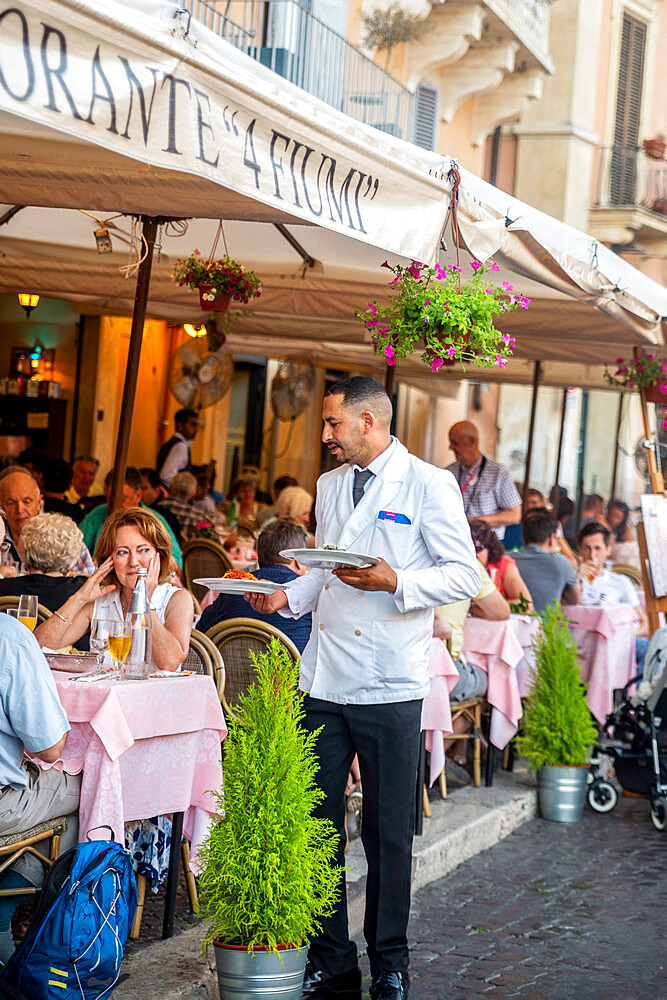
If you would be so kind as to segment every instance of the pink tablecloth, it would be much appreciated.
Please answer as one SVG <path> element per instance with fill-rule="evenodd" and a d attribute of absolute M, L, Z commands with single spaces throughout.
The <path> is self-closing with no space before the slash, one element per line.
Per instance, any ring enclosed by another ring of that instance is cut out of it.
<path fill-rule="evenodd" d="M 71 727 L 61 764 L 68 773 L 83 771 L 79 817 L 79 838 L 108 836 L 106 831 L 93 831 L 96 826 L 109 825 L 118 841 L 124 842 L 123 822 L 178 811 L 184 811 L 184 831 L 192 843 L 195 865 L 197 851 L 217 806 L 208 790 L 222 787 L 220 742 L 226 736 L 226 727 L 215 685 L 209 676 L 165 678 L 131 682 L 105 681 L 92 684 L 73 680 L 66 674 L 55 674 L 56 685 Z"/>
<path fill-rule="evenodd" d="M 587 701 L 592 713 L 602 723 L 613 707 L 613 690 L 624 686 L 636 672 L 635 641 L 636 630 L 634 610 L 628 605 L 607 605 L 603 607 L 574 606 L 563 609 L 570 624 L 569 631 L 577 646 L 580 659 L 582 680 L 588 684 Z"/>
<path fill-rule="evenodd" d="M 484 669 L 488 676 L 488 688 L 487 697 L 492 708 L 490 738 L 492 745 L 502 749 L 516 733 L 522 714 L 521 697 L 517 669 L 524 660 L 532 635 L 539 627 L 539 622 L 535 619 L 524 622 L 520 619 L 511 619 L 503 621 L 492 621 L 468 616 L 465 622 L 463 651 L 467 661 Z"/>
<path fill-rule="evenodd" d="M 430 668 L 430 693 L 423 701 L 421 728 L 426 731 L 426 748 L 430 753 L 430 785 L 434 782 L 443 769 L 445 761 L 444 735 L 453 733 L 449 695 L 459 678 L 455 665 L 443 641 L 439 639 L 433 639 L 431 643 Z"/>

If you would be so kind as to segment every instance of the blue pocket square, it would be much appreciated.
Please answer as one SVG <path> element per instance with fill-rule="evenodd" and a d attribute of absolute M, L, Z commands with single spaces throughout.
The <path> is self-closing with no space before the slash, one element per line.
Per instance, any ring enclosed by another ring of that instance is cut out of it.
<path fill-rule="evenodd" d="M 397 524 L 403 524 L 408 525 L 412 524 L 412 520 L 402 513 L 387 511 L 380 511 L 378 514 L 378 520 L 392 521 Z"/>

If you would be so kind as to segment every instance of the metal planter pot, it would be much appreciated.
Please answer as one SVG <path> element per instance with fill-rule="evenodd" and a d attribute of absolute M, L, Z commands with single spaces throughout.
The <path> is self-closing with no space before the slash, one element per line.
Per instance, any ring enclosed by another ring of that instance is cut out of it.
<path fill-rule="evenodd" d="M 586 796 L 588 767 L 544 766 L 537 771 L 539 811 L 542 817 L 548 820 L 565 823 L 577 822 L 581 819 Z"/>
<path fill-rule="evenodd" d="M 214 941 L 214 948 L 220 996 L 221 1000 L 292 1000 L 299 1000 L 302 992 L 308 948 L 304 946 L 297 948 L 281 949 L 279 953 L 264 951 L 249 952 L 243 947 L 225 945 Z"/>

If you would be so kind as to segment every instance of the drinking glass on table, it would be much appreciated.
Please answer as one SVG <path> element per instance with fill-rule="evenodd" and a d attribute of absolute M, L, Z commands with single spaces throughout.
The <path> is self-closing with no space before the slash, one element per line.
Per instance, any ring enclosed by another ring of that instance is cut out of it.
<path fill-rule="evenodd" d="M 104 658 L 104 654 L 108 646 L 109 630 L 111 626 L 118 623 L 108 619 L 94 619 L 91 623 L 89 644 L 91 651 L 97 653 L 98 667 L 102 669 Z"/>
<path fill-rule="evenodd" d="M 35 628 L 37 624 L 37 617 L 38 601 L 36 595 L 21 595 L 19 599 L 18 616 L 19 620 L 32 632 Z"/>
<path fill-rule="evenodd" d="M 129 626 L 123 622 L 109 622 L 108 637 L 108 646 L 109 652 L 114 662 L 115 669 L 120 673 L 122 665 L 127 657 L 129 653 L 131 645 L 131 631 Z"/>

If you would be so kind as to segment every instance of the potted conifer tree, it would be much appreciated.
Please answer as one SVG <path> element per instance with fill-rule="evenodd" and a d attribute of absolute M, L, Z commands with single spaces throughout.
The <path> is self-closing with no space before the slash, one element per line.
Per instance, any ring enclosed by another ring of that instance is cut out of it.
<path fill-rule="evenodd" d="M 576 646 L 569 634 L 566 620 L 559 604 L 548 605 L 543 615 L 541 631 L 534 642 L 535 662 L 531 672 L 531 684 L 523 720 L 523 733 L 519 740 L 519 748 L 537 774 L 539 808 L 543 818 L 563 822 L 577 822 L 581 817 L 586 795 L 589 751 L 597 735 L 590 713 L 580 675 Z"/>
<path fill-rule="evenodd" d="M 313 817 L 312 811 L 324 796 L 313 780 L 319 766 L 314 750 L 318 733 L 307 733 L 303 727 L 303 695 L 297 693 L 298 669 L 276 638 L 262 655 L 254 658 L 257 682 L 241 697 L 230 721 L 223 766 L 224 792 L 217 794 L 222 820 L 211 829 L 203 848 L 204 869 L 200 879 L 200 904 L 209 926 L 203 947 L 214 946 L 221 1000 L 234 1000 L 245 995 L 279 996 L 285 1000 L 298 1000 L 303 986 L 309 934 L 319 929 L 318 918 L 331 913 L 337 900 L 342 869 L 334 865 L 338 834 L 330 821 Z"/>

